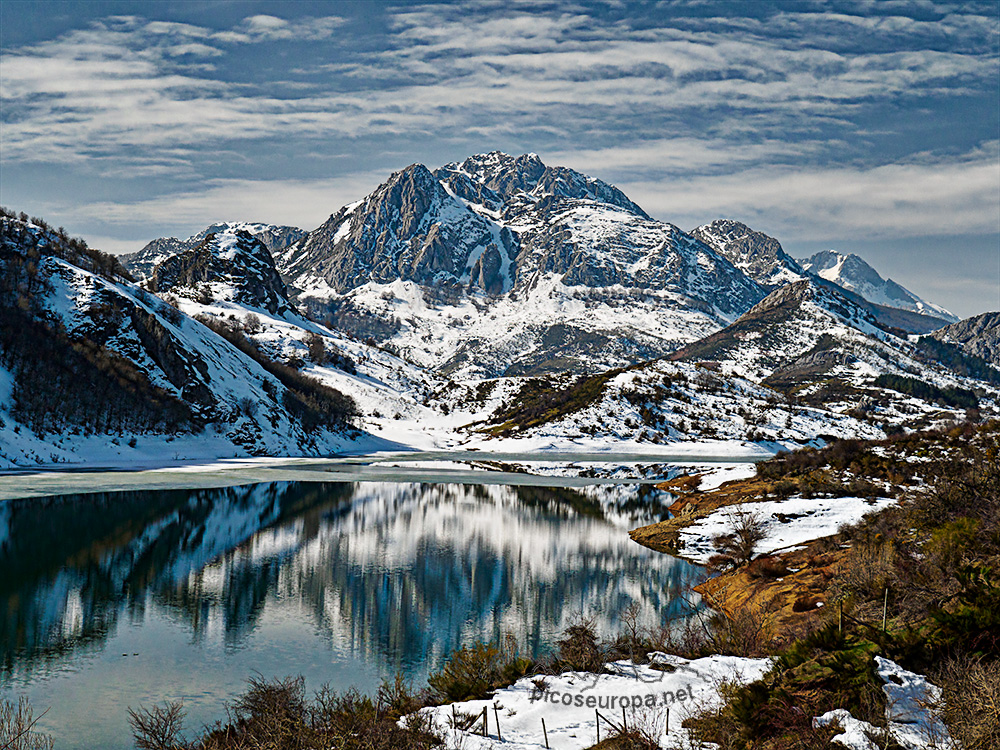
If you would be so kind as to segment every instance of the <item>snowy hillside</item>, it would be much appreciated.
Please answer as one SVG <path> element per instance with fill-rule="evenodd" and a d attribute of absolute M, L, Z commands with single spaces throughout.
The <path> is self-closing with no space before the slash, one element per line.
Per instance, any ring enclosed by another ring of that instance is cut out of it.
<path fill-rule="evenodd" d="M 958 322 L 958 317 L 944 308 L 925 301 L 890 279 L 885 279 L 873 268 L 856 254 L 843 254 L 829 250 L 817 253 L 807 259 L 798 261 L 805 270 L 860 295 L 872 303 L 902 309 L 944 319 L 950 322 Z"/>
<path fill-rule="evenodd" d="M 325 453 L 348 446 L 363 436 L 345 423 L 353 410 L 350 399 L 250 350 L 243 351 L 227 339 L 123 278 L 111 259 L 38 223 L 5 214 L 0 222 L 0 277 L 4 321 L 0 363 L 0 456 L 5 464 L 107 459 L 128 454 L 138 461 L 163 452 L 164 440 L 180 455 L 219 456 L 273 454 L 295 455 Z"/>
<path fill-rule="evenodd" d="M 882 428 L 863 419 L 817 407 L 798 404 L 774 390 L 739 377 L 725 375 L 691 364 L 659 360 L 630 368 L 577 379 L 568 376 L 500 381 L 486 399 L 494 405 L 488 417 L 465 428 L 469 445 L 489 450 L 496 443 L 529 450 L 562 446 L 576 450 L 599 450 L 609 443 L 621 450 L 655 453 L 659 446 L 696 440 L 725 454 L 758 443 L 766 449 L 789 448 L 823 437 L 883 437 Z"/>
<path fill-rule="evenodd" d="M 766 298 L 729 327 L 675 353 L 671 359 L 712 364 L 722 373 L 744 376 L 835 408 L 838 401 L 878 413 L 878 404 L 895 402 L 903 411 L 929 409 L 934 399 L 905 399 L 880 392 L 876 382 L 879 377 L 895 376 L 927 384 L 932 390 L 957 389 L 967 392 L 971 398 L 973 389 L 984 389 L 991 404 L 997 400 L 996 382 L 988 388 L 983 381 L 962 376 L 938 361 L 939 353 L 915 343 L 879 323 L 868 308 L 860 306 L 831 286 L 807 280 L 783 287 Z M 952 405 L 955 417 L 963 412 L 957 401 Z M 884 414 L 883 418 L 899 419 L 902 415 Z"/>

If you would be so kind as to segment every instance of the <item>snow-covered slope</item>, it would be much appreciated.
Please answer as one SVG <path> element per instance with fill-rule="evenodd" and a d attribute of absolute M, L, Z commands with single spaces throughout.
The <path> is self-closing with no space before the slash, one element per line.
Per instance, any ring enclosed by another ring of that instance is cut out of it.
<path fill-rule="evenodd" d="M 762 298 L 765 290 L 710 247 L 669 224 L 653 220 L 615 187 L 565 168 L 544 166 L 535 154 L 515 158 L 495 151 L 432 171 L 418 164 L 405 168 L 360 202 L 345 206 L 309 236 L 276 254 L 277 267 L 302 304 L 314 315 L 361 338 L 370 338 L 413 362 L 453 377 L 480 377 L 562 370 L 598 371 L 659 356 L 725 325 Z"/>
<path fill-rule="evenodd" d="M 363 436 L 333 417 L 339 393 L 321 390 L 260 358 L 253 358 L 213 331 L 102 266 L 114 260 L 93 251 L 71 252 L 66 238 L 45 227 L 4 214 L 0 221 L 0 285 L 2 289 L 3 339 L 0 343 L 0 459 L 8 464 L 69 461 L 126 454 L 147 457 L 150 440 L 162 447 L 165 439 L 204 457 L 258 454 L 317 455 L 344 448 Z M 67 260 L 77 255 L 88 261 L 90 271 Z M 318 398 L 325 406 L 306 403 L 309 397 Z"/>
<path fill-rule="evenodd" d="M 120 259 L 124 266 L 140 279 L 150 276 L 156 264 L 168 257 L 194 248 L 210 235 L 243 231 L 259 240 L 269 251 L 275 252 L 297 241 L 306 235 L 306 231 L 296 227 L 282 226 L 253 222 L 221 222 L 212 225 L 185 240 L 172 237 L 154 239 L 137 252 L 121 255 Z"/>
<path fill-rule="evenodd" d="M 887 401 L 904 412 L 922 402 L 898 396 L 880 398 L 873 384 L 878 375 L 896 375 L 920 380 L 939 388 L 986 389 L 992 402 L 996 402 L 996 386 L 961 376 L 939 364 L 905 336 L 880 324 L 868 307 L 857 304 L 832 285 L 806 279 L 775 291 L 729 327 L 671 355 L 674 360 L 709 363 L 723 373 L 747 377 L 836 408 L 837 402 L 878 411 L 877 403 Z M 883 413 L 880 418 L 898 421 L 902 414 Z"/>
<path fill-rule="evenodd" d="M 738 268 L 764 287 L 771 291 L 787 283 L 791 283 L 806 278 L 806 273 L 796 261 L 786 254 L 777 240 L 740 222 L 726 219 L 720 219 L 694 229 L 690 234 L 699 239 L 727 258 Z"/>
<path fill-rule="evenodd" d="M 890 279 L 885 279 L 873 268 L 856 254 L 843 254 L 829 250 L 817 253 L 807 259 L 799 261 L 803 269 L 860 295 L 872 303 L 919 313 L 943 319 L 950 322 L 958 322 L 958 317 L 942 307 L 923 300 L 916 295 Z"/>
<path fill-rule="evenodd" d="M 632 451 L 655 453 L 662 446 L 696 440 L 707 446 L 714 441 L 718 454 L 729 453 L 756 443 L 776 449 L 808 443 L 820 436 L 878 438 L 885 434 L 879 426 L 843 413 L 819 407 L 794 404 L 773 389 L 736 376 L 722 374 L 688 363 L 659 360 L 583 379 L 550 377 L 546 379 L 502 381 L 492 395 L 494 407 L 486 419 L 468 426 L 469 444 L 487 450 L 501 438 L 505 444 L 528 449 L 565 447 L 580 450 L 598 450 L 609 444 Z"/>

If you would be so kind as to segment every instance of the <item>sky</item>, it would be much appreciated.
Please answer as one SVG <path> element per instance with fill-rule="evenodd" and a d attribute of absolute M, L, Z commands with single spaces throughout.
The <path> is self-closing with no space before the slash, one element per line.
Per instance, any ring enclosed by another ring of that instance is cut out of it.
<path fill-rule="evenodd" d="M 547 164 L 567 166 L 615 184 L 653 216 L 688 230 L 720 217 L 738 219 L 777 238 L 795 258 L 825 249 L 858 253 L 886 276 L 963 317 L 1000 308 L 1000 3 L 920 0 L 757 2 L 523 2 L 519 0 L 466 0 L 457 3 L 341 2 L 101 2 L 0 1 L 0 204 L 36 215 L 109 252 L 134 251 L 156 236 L 190 236 L 218 220 L 250 220 L 315 228 L 342 205 L 360 199 L 395 171 L 417 161 L 434 168 L 479 152 L 538 153 Z"/>

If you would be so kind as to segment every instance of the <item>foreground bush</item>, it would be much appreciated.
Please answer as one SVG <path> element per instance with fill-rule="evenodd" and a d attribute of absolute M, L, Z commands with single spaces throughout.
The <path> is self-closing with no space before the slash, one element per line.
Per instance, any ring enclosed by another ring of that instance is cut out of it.
<path fill-rule="evenodd" d="M 52 750 L 53 746 L 52 738 L 42 733 L 35 731 L 34 727 L 40 717 L 34 717 L 32 708 L 22 696 L 16 705 L 9 701 L 0 701 L 0 747 L 4 750 Z"/>
<path fill-rule="evenodd" d="M 440 746 L 442 742 L 419 715 L 409 717 L 402 727 L 399 722 L 402 716 L 418 709 L 423 704 L 409 690 L 401 678 L 382 686 L 374 699 L 351 691 L 339 694 L 324 686 L 312 699 L 306 697 L 303 677 L 266 680 L 260 676 L 249 679 L 247 690 L 227 707 L 227 720 L 209 729 L 203 737 L 189 742 L 182 737 L 183 709 L 179 703 L 129 710 L 129 718 L 137 748 L 141 750 L 347 750 L 395 750 L 402 747 L 423 750 Z"/>

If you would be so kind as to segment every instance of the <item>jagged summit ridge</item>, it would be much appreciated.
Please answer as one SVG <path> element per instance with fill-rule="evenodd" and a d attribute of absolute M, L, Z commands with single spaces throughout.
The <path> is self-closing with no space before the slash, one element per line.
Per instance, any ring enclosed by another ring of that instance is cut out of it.
<path fill-rule="evenodd" d="M 603 181 L 564 167 L 545 165 L 537 154 L 531 153 L 515 157 L 499 151 L 469 157 L 463 161 L 449 163 L 434 172 L 435 177 L 463 198 L 495 211 L 500 209 L 503 202 L 521 194 L 535 198 L 550 196 L 591 200 L 618 206 L 645 218 L 649 218 L 645 212 L 617 188 Z"/>

